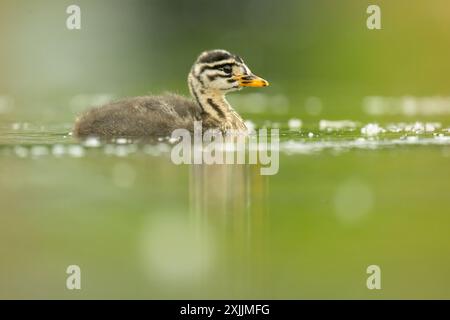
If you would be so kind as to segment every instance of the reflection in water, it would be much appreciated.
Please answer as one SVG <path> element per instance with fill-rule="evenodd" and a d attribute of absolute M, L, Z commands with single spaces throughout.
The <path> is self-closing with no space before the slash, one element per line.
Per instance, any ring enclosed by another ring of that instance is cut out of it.
<path fill-rule="evenodd" d="M 144 224 L 139 243 L 139 249 L 145 274 L 149 277 L 149 283 L 169 292 L 174 289 L 181 294 L 187 290 L 193 295 L 197 292 L 223 292 L 244 294 L 259 288 L 263 288 L 264 281 L 268 282 L 267 275 L 268 267 L 266 262 L 267 250 L 266 242 L 267 234 L 265 230 L 267 223 L 267 177 L 260 174 L 260 167 L 255 165 L 209 165 L 203 164 L 186 167 L 189 172 L 189 181 L 183 187 L 189 195 L 189 203 L 186 211 L 176 209 L 161 211 L 156 215 L 152 214 Z"/>
<path fill-rule="evenodd" d="M 204 235 L 204 230 L 213 229 L 222 245 L 221 264 L 224 270 L 216 270 L 222 273 L 231 273 L 226 277 L 217 277 L 217 279 L 224 282 L 231 277 L 236 280 L 231 283 L 223 283 L 219 286 L 233 286 L 232 290 L 242 292 L 246 289 L 262 286 L 263 275 L 261 270 L 266 258 L 263 253 L 268 251 L 264 249 L 267 239 L 265 229 L 267 225 L 267 219 L 268 209 L 266 204 L 268 200 L 267 193 L 268 189 L 267 182 L 268 177 L 260 174 L 260 167 L 255 165 L 193 165 L 190 170 L 190 213 L 192 221 L 196 227 L 200 236 Z"/>

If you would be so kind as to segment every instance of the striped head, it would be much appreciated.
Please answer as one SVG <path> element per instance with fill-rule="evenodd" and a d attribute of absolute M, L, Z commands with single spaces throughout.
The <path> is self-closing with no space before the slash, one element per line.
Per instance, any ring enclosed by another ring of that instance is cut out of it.
<path fill-rule="evenodd" d="M 267 81 L 253 74 L 240 57 L 232 54 L 224 50 L 212 50 L 203 52 L 198 58 L 193 66 L 189 75 L 189 86 L 192 94 L 212 91 L 221 94 L 239 90 L 243 87 L 264 87 L 269 85 Z"/>

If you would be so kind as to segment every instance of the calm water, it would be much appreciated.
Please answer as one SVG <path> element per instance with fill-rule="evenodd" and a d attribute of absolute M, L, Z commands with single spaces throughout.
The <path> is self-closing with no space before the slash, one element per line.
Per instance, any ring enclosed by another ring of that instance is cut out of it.
<path fill-rule="evenodd" d="M 450 161 L 450 132 L 447 123 L 385 123 L 380 125 L 350 122 L 325 122 L 300 124 L 292 120 L 289 128 L 288 123 L 270 124 L 281 127 L 279 174 L 263 177 L 257 165 L 173 165 L 168 144 L 138 145 L 120 141 L 104 145 L 92 140 L 81 143 L 69 136 L 71 124 L 0 123 L 0 298 L 450 298 L 450 233 L 450 199 L 449 195 Z M 82 290 L 75 292 L 66 290 L 66 268 L 73 263 L 82 268 Z M 382 291 L 371 291 L 366 288 L 366 267 L 374 263 L 382 268 Z"/>

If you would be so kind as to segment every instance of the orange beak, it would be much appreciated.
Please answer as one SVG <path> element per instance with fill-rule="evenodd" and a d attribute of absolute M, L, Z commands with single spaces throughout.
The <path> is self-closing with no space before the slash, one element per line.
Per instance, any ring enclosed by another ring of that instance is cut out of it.
<path fill-rule="evenodd" d="M 255 75 L 251 74 L 252 75 L 247 75 L 237 76 L 234 78 L 238 81 L 239 85 L 239 86 L 246 87 L 264 87 L 269 86 L 269 84 L 266 80 Z"/>

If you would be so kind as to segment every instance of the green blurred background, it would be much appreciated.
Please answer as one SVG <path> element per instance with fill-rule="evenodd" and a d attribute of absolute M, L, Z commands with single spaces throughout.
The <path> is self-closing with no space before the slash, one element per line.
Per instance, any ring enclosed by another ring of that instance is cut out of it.
<path fill-rule="evenodd" d="M 78 143 L 67 134 L 76 115 L 87 107 L 120 97 L 172 91 L 188 95 L 186 75 L 200 51 L 221 47 L 242 56 L 255 73 L 269 80 L 272 86 L 261 90 L 248 90 L 230 95 L 230 102 L 247 118 L 258 124 L 278 123 L 285 130 L 289 119 L 301 118 L 305 125 L 298 133 L 284 132 L 283 140 L 302 144 L 309 131 L 317 136 L 310 143 L 349 141 L 362 138 L 359 131 L 324 133 L 317 129 L 321 119 L 348 119 L 360 122 L 439 122 L 442 135 L 448 138 L 450 113 L 450 3 L 445 0 L 415 0 L 377 1 L 344 0 L 274 1 L 265 0 L 227 1 L 132 1 L 104 0 L 54 1 L 0 0 L 0 298 L 291 298 L 450 298 L 450 202 L 449 198 L 450 148 L 448 143 L 345 150 L 325 150 L 303 154 L 281 153 L 279 174 L 263 178 L 255 166 L 174 166 L 165 152 L 155 156 L 153 148 L 136 151 L 133 146 L 107 146 L 80 150 Z M 68 291 L 65 286 L 67 265 L 78 264 L 82 270 L 82 291 Z M 66 8 L 73 3 L 81 6 L 82 30 L 66 30 Z M 373 263 L 382 269 L 382 291 L 366 289 L 366 268 Z M 366 29 L 367 5 L 378 4 L 382 12 L 382 31 Z M 414 130 L 394 137 L 418 136 Z M 376 97 L 381 103 L 368 104 L 368 97 Z"/>
<path fill-rule="evenodd" d="M 253 70 L 270 80 L 272 86 L 264 91 L 264 95 L 284 97 L 273 102 L 271 118 L 286 113 L 304 118 L 319 116 L 336 119 L 349 118 L 368 118 L 361 107 L 365 96 L 401 97 L 405 96 L 428 97 L 449 95 L 450 52 L 449 3 L 445 0 L 422 1 L 418 0 L 376 1 L 382 11 L 382 30 L 367 30 L 366 25 L 366 10 L 371 1 L 350 0 L 334 1 L 284 1 L 280 3 L 262 0 L 234 1 L 109 1 L 76 1 L 82 11 L 82 30 L 70 31 L 65 28 L 66 9 L 73 1 L 1 1 L 0 10 L 0 37 L 1 41 L 0 64 L 0 94 L 13 95 L 15 102 L 14 112 L 23 116 L 34 114 L 44 120 L 52 118 L 70 121 L 84 104 L 80 103 L 69 109 L 68 104 L 74 96 L 94 94 L 108 94 L 118 97 L 170 90 L 187 94 L 186 76 L 192 63 L 201 51 L 214 48 L 224 48 L 242 55 Z M 309 96 L 321 98 L 323 110 L 320 114 L 310 115 L 305 108 Z M 446 108 L 445 114 L 448 119 L 450 108 Z M 281 111 L 275 107 L 281 103 Z"/>

